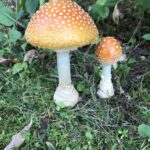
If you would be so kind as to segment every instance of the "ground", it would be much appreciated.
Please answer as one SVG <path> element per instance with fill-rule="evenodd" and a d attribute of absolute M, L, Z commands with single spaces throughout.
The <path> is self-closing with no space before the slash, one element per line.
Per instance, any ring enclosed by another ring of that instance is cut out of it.
<path fill-rule="evenodd" d="M 30 132 L 26 136 L 26 142 L 22 145 L 21 150 L 30 150 L 32 149 L 43 150 L 47 148 L 46 142 L 50 143 L 58 150 L 150 150 L 150 144 L 147 137 L 140 136 L 138 132 L 138 126 L 143 123 L 148 125 L 150 122 L 150 66 L 150 47 L 148 42 L 143 40 L 139 37 L 148 31 L 148 19 L 144 19 L 138 28 L 138 34 L 134 32 L 140 19 L 134 20 L 130 26 L 129 22 L 133 19 L 131 18 L 127 20 L 128 12 L 126 12 L 122 23 L 118 26 L 108 20 L 96 24 L 103 35 L 112 35 L 119 39 L 122 43 L 123 48 L 128 58 L 126 62 L 119 62 L 117 69 L 112 69 L 114 87 L 115 89 L 115 96 L 108 99 L 101 99 L 97 97 L 96 92 L 100 79 L 101 67 L 95 56 L 95 46 L 88 46 L 81 48 L 77 51 L 72 52 L 71 62 L 72 76 L 73 83 L 80 94 L 81 100 L 74 108 L 60 108 L 55 105 L 53 99 L 53 95 L 58 83 L 57 77 L 56 58 L 56 54 L 52 52 L 50 53 L 44 52 L 45 57 L 40 59 L 34 59 L 25 70 L 17 74 L 13 75 L 11 69 L 15 63 L 1 65 L 0 70 L 0 149 L 3 149 L 10 141 L 12 136 L 21 130 L 25 125 L 29 123 L 31 116 L 33 117 L 33 125 Z M 17 52 L 20 47 L 18 42 L 12 49 Z M 138 41 L 129 43 L 127 43 L 135 38 Z M 27 51 L 34 47 L 27 46 Z M 41 56 L 44 53 L 40 50 L 38 50 Z M 13 55 L 19 58 L 24 56 L 18 56 L 14 54 Z M 110 26 L 105 25 L 109 22 Z"/>
<path fill-rule="evenodd" d="M 146 139 L 140 137 L 137 131 L 137 126 L 142 123 L 149 124 L 149 110 L 150 106 L 149 103 L 150 97 L 148 89 L 149 83 L 148 71 L 149 61 L 147 60 L 131 61 L 131 59 L 124 63 L 119 64 L 117 70 L 113 70 L 114 80 L 116 92 L 115 96 L 110 99 L 104 100 L 97 98 L 96 93 L 97 84 L 99 83 L 99 76 L 100 66 L 97 62 L 93 54 L 87 54 L 83 51 L 78 51 L 73 53 L 72 60 L 72 65 L 73 79 L 75 86 L 80 93 L 81 101 L 74 109 L 63 109 L 59 110 L 55 105 L 53 101 L 53 96 L 57 83 L 55 54 L 48 57 L 47 61 L 50 65 L 46 68 L 43 66 L 37 65 L 37 61 L 25 71 L 16 76 L 11 77 L 6 72 L 5 68 L 1 69 L 1 77 L 3 85 L 0 96 L 1 98 L 0 104 L 1 102 L 0 112 L 1 116 L 0 129 L 2 132 L 0 135 L 0 145 L 2 149 L 10 140 L 12 135 L 16 133 L 26 125 L 32 115 L 34 123 L 30 135 L 31 140 L 27 141 L 24 145 L 24 149 L 30 149 L 30 147 L 36 147 L 40 149 L 44 149 L 46 140 L 50 142 L 58 149 L 66 149 L 66 146 L 76 150 L 83 149 L 120 149 L 135 150 L 135 148 L 140 149 L 146 146 L 148 147 L 148 143 Z M 121 84 L 126 93 L 120 94 L 120 88 Z M 125 73 L 121 72 L 125 70 Z M 90 135 L 89 137 L 85 134 Z"/>

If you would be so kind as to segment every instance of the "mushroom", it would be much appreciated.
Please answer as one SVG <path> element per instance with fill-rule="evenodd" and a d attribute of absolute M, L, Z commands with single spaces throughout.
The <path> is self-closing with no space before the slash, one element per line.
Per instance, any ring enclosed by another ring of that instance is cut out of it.
<path fill-rule="evenodd" d="M 102 64 L 102 68 L 101 79 L 100 84 L 99 84 L 97 93 L 100 98 L 108 98 L 114 95 L 114 90 L 113 85 L 111 79 L 112 78 L 111 73 L 111 66 L 119 60 L 122 55 L 122 49 L 121 45 L 119 41 L 112 37 L 104 37 L 99 43 L 96 48 L 96 55 L 98 59 Z"/>
<path fill-rule="evenodd" d="M 28 43 L 32 44 L 33 46 L 37 46 L 41 48 L 51 49 L 57 53 L 57 64 L 58 70 L 59 84 L 54 94 L 54 100 L 57 105 L 61 105 L 73 107 L 77 103 L 79 99 L 79 95 L 73 85 L 71 80 L 70 65 L 70 51 L 76 50 L 80 47 L 90 44 L 98 38 L 98 31 L 95 24 L 90 16 L 76 3 L 71 0 L 52 0 L 47 3 L 36 12 L 31 19 L 29 23 L 25 33 L 25 37 Z"/>

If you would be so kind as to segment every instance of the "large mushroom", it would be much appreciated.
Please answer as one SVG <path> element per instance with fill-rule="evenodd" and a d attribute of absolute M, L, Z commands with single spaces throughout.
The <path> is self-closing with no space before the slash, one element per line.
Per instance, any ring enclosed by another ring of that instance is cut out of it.
<path fill-rule="evenodd" d="M 111 79 L 112 78 L 111 73 L 111 66 L 117 62 L 120 58 L 122 55 L 122 50 L 121 45 L 119 41 L 112 37 L 104 37 L 99 43 L 96 48 L 96 55 L 98 59 L 101 63 L 102 64 L 102 68 L 101 79 L 100 84 L 99 84 L 97 93 L 100 98 L 108 98 L 114 95 L 114 90 L 113 85 Z"/>
<path fill-rule="evenodd" d="M 51 49 L 57 53 L 57 64 L 58 70 L 59 84 L 54 94 L 54 99 L 55 103 L 59 105 L 70 106 L 74 106 L 78 102 L 79 96 L 73 85 L 72 85 L 70 69 L 70 51 L 76 50 L 80 47 L 87 45 L 96 40 L 98 36 L 98 31 L 93 21 L 89 15 L 77 4 L 71 0 L 52 0 L 47 3 L 34 14 L 29 23 L 25 33 L 25 37 L 28 43 L 32 44 L 33 46 L 37 46 L 41 48 Z"/>

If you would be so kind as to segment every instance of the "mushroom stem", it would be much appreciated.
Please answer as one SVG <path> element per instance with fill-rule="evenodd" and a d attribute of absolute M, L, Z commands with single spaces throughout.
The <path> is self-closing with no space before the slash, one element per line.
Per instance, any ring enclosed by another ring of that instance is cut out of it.
<path fill-rule="evenodd" d="M 59 80 L 59 84 L 54 94 L 54 100 L 56 104 L 62 107 L 72 107 L 77 103 L 79 99 L 79 95 L 78 93 L 72 84 L 71 80 L 70 63 L 70 57 L 69 52 L 65 51 L 66 52 L 57 52 L 57 60 L 58 72 Z"/>
<path fill-rule="evenodd" d="M 111 65 L 108 64 L 106 65 L 107 64 L 103 65 L 102 73 L 101 75 L 101 79 L 100 83 L 98 87 L 99 88 L 97 92 L 98 96 L 101 98 L 108 98 L 114 95 L 114 90 L 113 85 L 111 79 Z"/>
<path fill-rule="evenodd" d="M 70 56 L 69 52 L 57 52 L 57 63 L 58 71 L 59 81 L 59 85 L 62 86 L 70 85 L 71 83 L 71 79 L 70 64 Z"/>
<path fill-rule="evenodd" d="M 105 64 L 104 66 L 103 64 L 102 72 L 101 76 L 105 76 L 104 77 L 109 79 L 110 78 L 111 80 L 111 65 L 109 64 Z"/>

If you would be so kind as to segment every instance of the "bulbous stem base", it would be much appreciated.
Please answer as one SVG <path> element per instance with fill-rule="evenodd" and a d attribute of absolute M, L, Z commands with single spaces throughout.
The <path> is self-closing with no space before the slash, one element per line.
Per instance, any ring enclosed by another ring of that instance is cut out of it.
<path fill-rule="evenodd" d="M 54 94 L 54 102 L 59 106 L 68 107 L 72 107 L 76 105 L 78 103 L 79 99 L 79 95 L 78 93 L 72 84 L 69 85 L 65 86 L 63 86 L 59 85 L 56 90 Z"/>
<path fill-rule="evenodd" d="M 98 87 L 97 95 L 101 98 L 108 98 L 114 95 L 114 90 L 113 85 L 111 79 L 112 78 L 102 78 Z"/>

